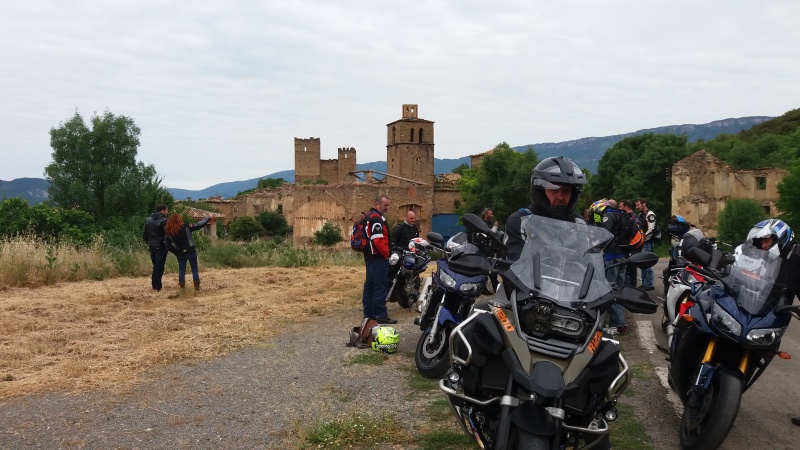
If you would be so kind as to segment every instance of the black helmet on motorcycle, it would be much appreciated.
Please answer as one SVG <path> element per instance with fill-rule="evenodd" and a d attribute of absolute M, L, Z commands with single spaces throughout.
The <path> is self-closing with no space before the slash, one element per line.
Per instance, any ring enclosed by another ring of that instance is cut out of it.
<path fill-rule="evenodd" d="M 562 156 L 545 158 L 532 170 L 530 187 L 532 203 L 538 210 L 552 218 L 563 220 L 568 220 L 573 216 L 583 185 L 587 183 L 586 176 L 576 164 L 570 159 Z M 552 206 L 544 190 L 556 190 L 566 185 L 571 186 L 571 196 L 567 206 Z"/>

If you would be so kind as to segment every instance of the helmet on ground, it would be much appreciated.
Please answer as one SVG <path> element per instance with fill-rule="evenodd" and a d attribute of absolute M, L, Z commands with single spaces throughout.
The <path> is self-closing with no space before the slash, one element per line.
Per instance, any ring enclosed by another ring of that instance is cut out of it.
<path fill-rule="evenodd" d="M 530 186 L 532 203 L 535 207 L 544 212 L 552 218 L 566 220 L 573 216 L 581 192 L 587 181 L 586 176 L 576 164 L 570 159 L 562 156 L 545 158 L 532 170 Z M 566 185 L 571 186 L 571 196 L 567 206 L 551 206 L 544 190 L 556 190 Z"/>
<path fill-rule="evenodd" d="M 385 353 L 394 353 L 397 351 L 400 339 L 398 334 L 394 328 L 385 326 L 377 326 L 372 329 L 373 337 L 372 343 L 371 345 L 373 350 Z"/>
<path fill-rule="evenodd" d="M 769 247 L 765 249 L 777 255 L 785 254 L 784 249 L 792 243 L 794 239 L 794 234 L 788 225 L 780 219 L 767 219 L 756 224 L 749 232 L 745 241 L 758 248 L 762 248 L 762 244 L 765 239 L 773 238 Z"/>

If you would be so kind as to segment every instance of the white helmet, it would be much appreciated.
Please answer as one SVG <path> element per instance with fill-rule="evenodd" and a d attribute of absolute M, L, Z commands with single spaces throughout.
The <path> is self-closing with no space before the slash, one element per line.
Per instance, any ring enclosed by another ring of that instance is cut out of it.
<path fill-rule="evenodd" d="M 772 238 L 772 242 L 767 250 L 774 254 L 779 256 L 783 253 L 785 248 L 793 243 L 794 235 L 789 226 L 781 220 L 777 219 L 767 219 L 756 224 L 749 232 L 746 239 L 746 242 L 758 248 L 762 248 L 761 245 L 763 239 Z"/>

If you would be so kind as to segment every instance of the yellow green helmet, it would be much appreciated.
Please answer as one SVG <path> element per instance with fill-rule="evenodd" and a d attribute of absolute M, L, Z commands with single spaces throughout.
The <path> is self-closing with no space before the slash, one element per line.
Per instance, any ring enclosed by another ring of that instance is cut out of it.
<path fill-rule="evenodd" d="M 394 328 L 385 326 L 379 326 L 373 328 L 372 332 L 373 334 L 372 346 L 373 350 L 385 353 L 395 353 L 398 349 L 400 337 Z"/>

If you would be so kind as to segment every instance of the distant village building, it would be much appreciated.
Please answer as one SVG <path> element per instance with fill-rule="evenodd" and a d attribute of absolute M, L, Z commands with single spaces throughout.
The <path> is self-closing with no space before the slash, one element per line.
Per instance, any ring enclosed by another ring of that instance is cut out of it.
<path fill-rule="evenodd" d="M 222 211 L 228 221 L 243 216 L 254 216 L 266 211 L 273 212 L 280 210 L 293 229 L 294 242 L 298 244 L 308 242 L 327 221 L 341 227 L 344 239 L 348 239 L 352 223 L 371 208 L 377 195 L 387 195 L 391 201 L 391 208 L 386 216 L 390 224 L 402 221 L 407 211 L 414 210 L 422 237 L 431 229 L 435 217 L 439 222 L 445 216 L 452 217 L 461 200 L 453 182 L 437 182 L 434 175 L 434 122 L 418 118 L 418 105 L 404 104 L 401 119 L 387 124 L 387 171 L 381 180 L 376 180 L 371 171 L 356 171 L 356 148 L 339 148 L 336 160 L 321 160 L 321 138 L 294 138 L 295 162 L 295 183 L 272 189 L 261 189 L 233 200 L 211 199 L 205 200 Z M 328 184 L 319 184 L 321 180 Z"/>
<path fill-rule="evenodd" d="M 778 199 L 777 184 L 789 171 L 778 168 L 763 168 L 747 170 L 734 169 L 720 159 L 704 151 L 698 151 L 674 164 L 672 168 L 672 212 L 682 216 L 688 221 L 696 225 L 707 235 L 715 237 L 718 218 L 728 198 L 752 198 L 761 204 L 766 215 L 773 216 L 777 214 L 775 203 Z"/>

